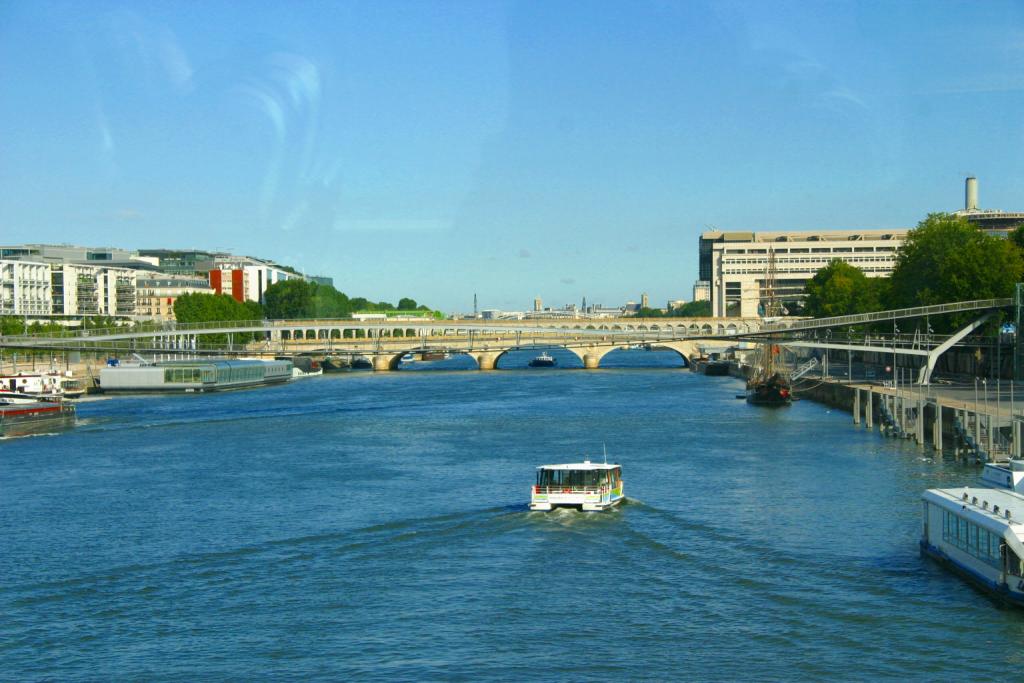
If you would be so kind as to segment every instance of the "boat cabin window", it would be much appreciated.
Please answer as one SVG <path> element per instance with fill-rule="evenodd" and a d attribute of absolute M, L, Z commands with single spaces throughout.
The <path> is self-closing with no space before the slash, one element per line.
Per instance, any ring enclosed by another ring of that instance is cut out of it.
<path fill-rule="evenodd" d="M 953 545 L 992 566 L 999 567 L 1001 563 L 1000 548 L 1002 540 L 997 534 L 988 531 L 948 510 L 943 510 L 943 540 Z M 1010 564 L 1011 568 L 1018 565 Z"/>
<path fill-rule="evenodd" d="M 594 487 L 607 485 L 609 481 L 609 470 L 551 470 L 543 469 L 538 471 L 537 482 L 538 486 L 563 487 Z"/>

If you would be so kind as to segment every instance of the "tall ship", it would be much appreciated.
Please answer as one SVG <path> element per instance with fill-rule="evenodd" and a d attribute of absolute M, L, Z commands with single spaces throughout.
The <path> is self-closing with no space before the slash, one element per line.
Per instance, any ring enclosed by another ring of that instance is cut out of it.
<path fill-rule="evenodd" d="M 746 399 L 749 404 L 767 406 L 783 406 L 790 405 L 792 401 L 792 389 L 788 373 L 776 365 L 776 357 L 780 352 L 780 347 L 770 341 L 758 345 L 757 362 L 747 382 Z M 775 250 L 769 249 L 767 270 L 762 301 L 764 316 L 767 318 L 779 315 L 781 307 L 775 296 Z"/>
<path fill-rule="evenodd" d="M 790 405 L 792 401 L 792 391 L 790 381 L 786 373 L 775 365 L 774 357 L 778 352 L 778 347 L 772 344 L 763 344 L 759 349 L 758 362 L 747 382 L 746 393 L 746 401 L 753 405 L 776 406 Z"/>

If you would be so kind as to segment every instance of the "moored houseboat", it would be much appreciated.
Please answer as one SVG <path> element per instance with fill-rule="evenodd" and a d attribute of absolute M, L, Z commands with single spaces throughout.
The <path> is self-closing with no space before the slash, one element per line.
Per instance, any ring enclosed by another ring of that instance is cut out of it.
<path fill-rule="evenodd" d="M 194 393 L 251 387 L 286 382 L 292 379 L 293 362 L 284 360 L 199 360 L 163 361 L 150 364 L 131 365 L 122 363 L 115 367 L 104 367 L 100 373 L 100 387 L 103 392 L 175 392 Z"/>
<path fill-rule="evenodd" d="M 68 392 L 66 388 L 71 380 L 57 371 L 51 372 L 21 372 L 14 374 L 0 375 L 0 397 L 7 396 L 20 396 L 49 401 L 58 401 L 66 397 L 71 393 L 76 396 L 81 392 Z"/>
<path fill-rule="evenodd" d="M 606 509 L 621 503 L 624 498 L 621 464 L 591 463 L 588 459 L 581 463 L 544 465 L 537 468 L 536 482 L 531 491 L 530 509 L 538 511 L 550 510 L 556 507 L 567 507 L 580 509 L 586 511 L 597 511 Z"/>
<path fill-rule="evenodd" d="M 978 586 L 1011 603 L 1024 607 L 1024 497 L 1012 491 L 989 488 L 961 488 L 957 489 L 929 489 L 923 495 L 923 532 L 920 544 L 922 553 L 949 567 Z"/>

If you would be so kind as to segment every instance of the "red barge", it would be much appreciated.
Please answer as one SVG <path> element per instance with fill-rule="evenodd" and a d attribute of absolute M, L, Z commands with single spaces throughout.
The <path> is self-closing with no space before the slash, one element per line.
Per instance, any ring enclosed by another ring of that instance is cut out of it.
<path fill-rule="evenodd" d="M 76 421 L 76 411 L 73 405 L 62 403 L 42 401 L 34 402 L 0 403 L 0 437 L 20 436 L 60 431 L 73 427 Z"/>

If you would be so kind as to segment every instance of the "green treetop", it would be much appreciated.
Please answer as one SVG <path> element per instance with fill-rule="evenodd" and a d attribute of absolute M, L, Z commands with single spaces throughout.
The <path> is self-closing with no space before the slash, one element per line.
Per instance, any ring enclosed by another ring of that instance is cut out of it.
<path fill-rule="evenodd" d="M 931 214 L 911 231 L 897 257 L 897 262 L 891 278 L 891 296 L 889 304 L 896 307 L 905 307 L 1011 296 L 1024 270 L 1024 261 L 1020 250 L 1013 241 L 988 235 L 962 217 L 940 213 Z"/>
<path fill-rule="evenodd" d="M 882 309 L 881 296 L 885 280 L 868 278 L 861 270 L 843 261 L 836 259 L 818 271 L 805 287 L 806 297 L 803 314 L 814 317 L 830 317 L 875 311 Z"/>

